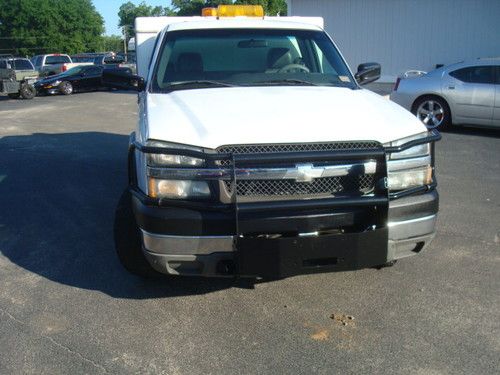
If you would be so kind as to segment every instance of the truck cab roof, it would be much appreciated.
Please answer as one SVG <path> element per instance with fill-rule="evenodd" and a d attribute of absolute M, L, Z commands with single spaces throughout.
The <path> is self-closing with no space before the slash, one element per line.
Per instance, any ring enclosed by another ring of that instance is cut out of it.
<path fill-rule="evenodd" d="M 236 18 L 219 19 L 213 18 L 208 19 L 204 18 L 198 18 L 181 22 L 173 23 L 168 26 L 168 31 L 200 29 L 225 29 L 230 28 L 243 29 L 247 28 L 282 29 L 316 30 L 322 30 L 322 23 L 319 18 L 315 23 L 308 23 L 304 21 L 300 22 L 301 21 L 288 20 L 284 17 L 280 17 L 280 20 L 276 20 L 277 16 L 272 19 Z"/>

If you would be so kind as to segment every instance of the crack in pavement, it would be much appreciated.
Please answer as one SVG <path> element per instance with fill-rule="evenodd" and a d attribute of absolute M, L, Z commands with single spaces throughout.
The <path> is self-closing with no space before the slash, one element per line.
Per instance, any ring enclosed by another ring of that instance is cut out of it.
<path fill-rule="evenodd" d="M 105 367 L 88 358 L 84 356 L 80 353 L 60 343 L 52 337 L 45 335 L 39 333 L 39 336 L 49 341 L 54 345 L 62 349 L 67 352 L 72 354 L 78 357 L 85 362 L 92 364 L 95 367 L 99 369 L 104 373 L 108 373 Z M 2 308 L 0 306 L 0 312 L 7 316 L 7 317 L 21 325 L 31 328 L 31 326 L 25 322 L 17 318 Z"/>

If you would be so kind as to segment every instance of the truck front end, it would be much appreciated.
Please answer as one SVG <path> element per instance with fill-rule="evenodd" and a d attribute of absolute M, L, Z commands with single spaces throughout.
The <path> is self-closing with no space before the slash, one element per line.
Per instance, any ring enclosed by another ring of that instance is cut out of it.
<path fill-rule="evenodd" d="M 266 278 L 285 277 L 305 273 L 348 270 L 384 265 L 395 260 L 419 253 L 433 239 L 438 207 L 432 145 L 440 136 L 436 133 L 424 133 L 416 137 L 384 146 L 375 141 L 331 142 L 296 144 L 235 145 L 200 151 L 178 146 L 157 144 L 144 146 L 133 140 L 130 152 L 140 152 L 147 161 L 148 194 L 143 193 L 131 180 L 133 210 L 142 235 L 144 255 L 158 272 L 176 275 L 226 276 L 230 275 L 257 276 Z M 173 160 L 185 163 L 174 166 L 168 162 Z"/>
<path fill-rule="evenodd" d="M 434 161 L 434 143 L 440 139 L 438 132 L 428 132 L 418 120 L 398 106 L 358 86 L 381 74 L 377 64 L 364 64 L 354 76 L 332 41 L 314 19 L 304 23 L 279 19 L 224 20 L 214 16 L 209 20 L 187 20 L 169 23 L 153 43 L 138 32 L 138 71 L 142 70 L 140 61 L 147 61 L 140 48 L 150 48 L 146 83 L 139 95 L 139 128 L 131 137 L 129 151 L 129 184 L 126 201 L 131 209 L 119 211 L 118 218 L 129 212 L 134 216 L 129 226 L 117 225 L 115 232 L 120 259 L 129 270 L 138 273 L 135 265 L 145 259 L 143 267 L 149 266 L 158 272 L 171 275 L 232 276 L 279 278 L 307 273 L 351 270 L 390 264 L 398 259 L 419 253 L 428 245 L 434 236 L 438 207 Z M 144 20 L 147 37 L 153 22 Z M 141 254 L 131 256 L 131 242 Z M 133 232 L 135 240 L 123 240 Z"/>

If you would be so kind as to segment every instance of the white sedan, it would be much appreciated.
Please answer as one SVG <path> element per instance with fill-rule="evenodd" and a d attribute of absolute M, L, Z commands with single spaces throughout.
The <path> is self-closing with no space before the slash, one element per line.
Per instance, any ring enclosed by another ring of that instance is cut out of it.
<path fill-rule="evenodd" d="M 417 75 L 416 78 L 398 78 L 390 99 L 415 114 L 429 129 L 444 128 L 454 125 L 471 125 L 485 127 L 500 127 L 500 57 L 467 61 L 442 67 L 426 74 Z"/>

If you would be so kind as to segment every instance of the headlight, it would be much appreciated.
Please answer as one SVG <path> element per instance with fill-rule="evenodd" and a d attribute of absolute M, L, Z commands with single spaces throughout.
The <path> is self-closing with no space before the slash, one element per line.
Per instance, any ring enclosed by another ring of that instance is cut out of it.
<path fill-rule="evenodd" d="M 181 199 L 202 198 L 207 198 L 211 195 L 209 186 L 207 182 L 203 181 L 173 180 L 166 180 L 153 178 L 149 177 L 149 196 L 155 198 Z"/>
<path fill-rule="evenodd" d="M 155 198 L 182 199 L 205 199 L 211 197 L 211 192 L 208 183 L 204 181 L 190 180 L 163 179 L 152 177 L 148 174 L 148 196 Z M 200 158 L 171 154 L 154 154 L 148 153 L 146 159 L 147 167 L 160 168 L 178 168 L 182 170 L 183 167 L 199 167 L 204 166 L 205 160 Z M 156 147 L 178 149 L 198 151 L 201 153 L 202 149 L 190 146 L 170 143 L 152 140 L 145 144 L 150 147 Z"/>
<path fill-rule="evenodd" d="M 397 191 L 425 185 L 432 183 L 432 166 L 427 166 L 408 170 L 404 170 L 396 172 L 388 172 L 388 187 L 390 191 Z"/>
<path fill-rule="evenodd" d="M 390 159 L 399 159 L 410 158 L 428 155 L 430 154 L 430 143 L 426 143 L 412 147 L 406 150 L 397 153 L 393 153 L 390 155 Z M 391 142 L 390 146 L 399 146 L 414 140 L 421 138 L 427 137 L 429 133 L 425 132 L 409 137 L 405 138 L 392 142 Z"/>
<path fill-rule="evenodd" d="M 177 155 L 163 154 L 147 154 L 147 165 L 156 167 L 169 166 L 202 166 L 206 163 L 203 159 L 187 156 Z M 156 141 L 148 141 L 146 145 L 152 147 L 161 147 L 166 148 L 166 147 L 178 149 L 183 149 L 197 151 L 202 151 L 201 149 L 185 145 L 173 144 L 164 142 Z"/>
<path fill-rule="evenodd" d="M 398 191 L 412 188 L 431 184 L 433 176 L 433 168 L 431 164 L 431 152 L 430 143 L 418 145 L 398 153 L 393 153 L 389 155 L 387 164 L 388 168 L 388 185 L 389 191 Z M 401 139 L 391 143 L 390 146 L 399 146 L 414 140 L 428 136 L 428 132 Z"/>
<path fill-rule="evenodd" d="M 52 82 L 46 85 L 50 88 L 55 87 L 61 84 L 61 81 L 59 80 Z"/>

